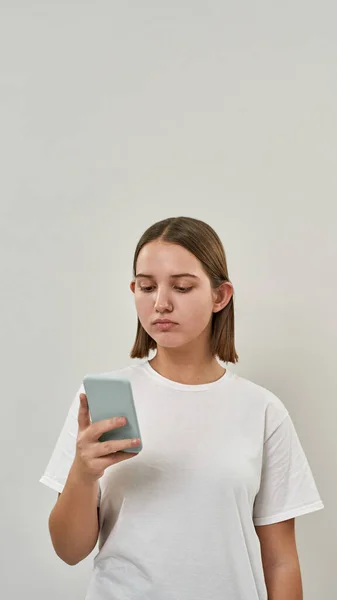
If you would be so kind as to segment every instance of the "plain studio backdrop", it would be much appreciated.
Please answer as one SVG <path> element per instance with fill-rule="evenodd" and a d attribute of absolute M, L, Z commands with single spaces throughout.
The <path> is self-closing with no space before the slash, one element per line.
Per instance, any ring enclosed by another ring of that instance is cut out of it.
<path fill-rule="evenodd" d="M 84 598 L 96 551 L 74 568 L 61 561 L 54 552 L 48 532 L 48 518 L 58 494 L 39 483 L 74 396 L 85 374 L 117 369 L 132 363 L 129 354 L 135 337 L 137 316 L 130 286 L 134 250 L 141 233 L 154 222 L 172 216 L 190 216 L 209 222 L 222 239 L 235 292 L 237 365 L 227 367 L 276 393 L 291 413 L 326 509 L 295 520 L 305 600 L 336 599 L 336 455 L 337 451 L 336 364 L 337 354 L 336 295 L 336 198 L 337 78 L 336 3 L 332 0 L 279 2 L 175 0 L 64 2 L 3 0 L 0 5 L 1 139 L 1 421 L 1 595 L 8 600 Z"/>

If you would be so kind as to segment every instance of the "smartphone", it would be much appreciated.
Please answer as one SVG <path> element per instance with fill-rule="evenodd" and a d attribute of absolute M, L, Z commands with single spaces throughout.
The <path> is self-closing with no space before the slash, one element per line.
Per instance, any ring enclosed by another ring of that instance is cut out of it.
<path fill-rule="evenodd" d="M 133 395 L 131 383 L 128 379 L 111 374 L 87 374 L 83 379 L 83 383 L 88 402 L 91 421 L 94 422 L 111 418 L 117 416 L 125 416 L 127 420 L 126 425 L 103 433 L 100 437 L 99 441 L 139 438 L 141 443 L 138 446 L 126 449 L 120 451 L 127 452 L 137 453 L 141 451 L 143 447 Z"/>

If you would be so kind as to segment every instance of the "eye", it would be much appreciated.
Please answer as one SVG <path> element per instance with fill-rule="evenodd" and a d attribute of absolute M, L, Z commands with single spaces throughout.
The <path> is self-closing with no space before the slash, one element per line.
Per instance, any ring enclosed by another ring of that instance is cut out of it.
<path fill-rule="evenodd" d="M 193 288 L 191 287 L 187 288 L 179 287 L 176 286 L 176 289 L 178 289 L 180 293 L 185 293 L 191 290 Z M 150 287 L 141 287 L 140 290 L 146 292 L 150 292 L 153 286 L 148 286 Z"/>

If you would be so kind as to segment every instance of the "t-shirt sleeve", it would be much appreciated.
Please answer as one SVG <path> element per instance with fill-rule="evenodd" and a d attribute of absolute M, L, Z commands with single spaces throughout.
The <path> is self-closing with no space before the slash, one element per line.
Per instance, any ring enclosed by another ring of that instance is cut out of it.
<path fill-rule="evenodd" d="M 293 423 L 291 417 L 280 401 L 278 405 L 278 415 L 283 414 L 278 425 L 264 443 L 260 487 L 254 501 L 253 518 L 254 525 L 266 525 L 282 521 L 322 509 L 324 505 L 318 491 L 306 456 Z"/>
<path fill-rule="evenodd" d="M 56 443 L 45 470 L 39 481 L 54 490 L 61 493 L 64 487 L 72 464 L 76 453 L 76 444 L 78 432 L 78 414 L 80 403 L 80 393 L 86 393 L 82 382 L 72 402 Z M 101 492 L 100 484 L 97 500 L 97 506 L 100 506 Z"/>

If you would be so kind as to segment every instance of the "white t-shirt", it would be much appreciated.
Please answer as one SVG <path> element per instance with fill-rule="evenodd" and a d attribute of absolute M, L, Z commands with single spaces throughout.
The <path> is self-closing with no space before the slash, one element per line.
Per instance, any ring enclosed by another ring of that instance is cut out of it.
<path fill-rule="evenodd" d="M 188 385 L 172 381 L 157 373 L 147 361 L 110 372 L 128 378 L 132 387 L 143 447 L 137 456 L 108 467 L 99 482 L 100 525 L 99 550 L 93 560 L 93 569 L 85 600 L 268 600 L 259 541 L 254 526 L 275 523 L 324 508 L 309 465 L 290 416 L 282 401 L 272 392 L 228 370 L 218 381 L 199 385 Z M 46 469 L 40 481 L 58 492 L 62 491 L 75 454 L 78 423 L 79 394 L 84 391 L 83 383 L 76 394 Z"/>

